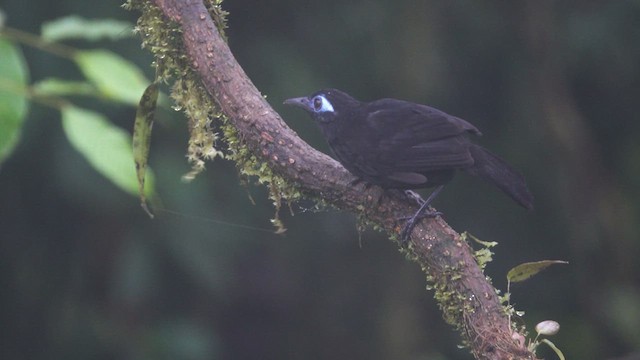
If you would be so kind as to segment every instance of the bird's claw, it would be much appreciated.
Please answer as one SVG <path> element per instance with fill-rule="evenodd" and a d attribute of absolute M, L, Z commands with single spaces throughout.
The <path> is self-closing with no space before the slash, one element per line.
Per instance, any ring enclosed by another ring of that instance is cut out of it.
<path fill-rule="evenodd" d="M 403 229 L 400 234 L 401 244 L 402 246 L 406 246 L 409 240 L 411 233 L 417 224 L 419 220 L 426 218 L 435 218 L 444 214 L 439 211 L 423 211 L 425 212 L 418 211 L 412 216 L 398 218 L 398 220 L 406 220 L 406 224 L 404 225 Z"/>
<path fill-rule="evenodd" d="M 401 242 L 403 246 L 407 244 L 410 235 L 418 220 L 427 217 L 433 218 L 442 215 L 442 213 L 437 211 L 433 211 L 428 208 L 431 203 L 438 195 L 443 189 L 445 185 L 441 185 L 434 189 L 427 199 L 422 202 L 418 211 L 408 220 L 401 233 Z M 413 197 L 414 192 L 410 192 L 406 194 Z"/>
<path fill-rule="evenodd" d="M 433 211 L 428 211 L 416 217 L 415 221 L 416 220 L 427 218 L 433 218 L 444 215 L 445 214 L 439 211 L 435 210 Z M 401 221 L 409 221 L 414 218 L 415 214 L 411 216 L 404 216 L 396 218 L 396 220 Z"/>

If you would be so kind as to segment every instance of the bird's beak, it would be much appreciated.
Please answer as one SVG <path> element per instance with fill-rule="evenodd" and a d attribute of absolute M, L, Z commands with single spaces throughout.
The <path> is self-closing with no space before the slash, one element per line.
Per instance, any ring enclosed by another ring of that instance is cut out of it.
<path fill-rule="evenodd" d="M 307 97 L 301 97 L 297 98 L 291 98 L 284 101 L 283 104 L 288 105 L 299 107 L 307 111 L 311 111 L 312 110 L 311 106 L 310 101 Z"/>

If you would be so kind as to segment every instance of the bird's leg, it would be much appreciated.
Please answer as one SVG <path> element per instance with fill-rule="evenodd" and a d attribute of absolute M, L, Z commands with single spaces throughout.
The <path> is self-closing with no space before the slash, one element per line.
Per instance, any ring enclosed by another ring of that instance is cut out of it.
<path fill-rule="evenodd" d="M 443 213 L 436 211 L 424 213 L 419 213 L 426 211 L 422 208 L 427 208 L 430 204 L 441 191 L 444 185 L 442 185 L 432 191 L 427 200 L 422 199 L 422 197 L 417 193 L 411 190 L 405 190 L 403 191 L 406 196 L 415 201 L 421 207 L 415 215 L 409 216 L 405 216 L 397 218 L 397 220 L 409 220 L 414 218 L 417 220 L 418 218 L 433 217 L 443 215 Z"/>
<path fill-rule="evenodd" d="M 417 223 L 418 220 L 424 217 L 436 217 L 442 215 L 442 213 L 435 211 L 427 211 L 430 204 L 439 194 L 443 189 L 445 185 L 440 185 L 434 189 L 427 199 L 422 203 L 418 211 L 408 220 L 403 229 L 401 233 L 401 241 L 403 245 L 406 244 L 413 229 Z"/>
<path fill-rule="evenodd" d="M 421 206 L 424 204 L 425 200 L 416 192 L 412 190 L 404 190 L 404 194 L 410 198 L 416 201 L 417 204 Z"/>

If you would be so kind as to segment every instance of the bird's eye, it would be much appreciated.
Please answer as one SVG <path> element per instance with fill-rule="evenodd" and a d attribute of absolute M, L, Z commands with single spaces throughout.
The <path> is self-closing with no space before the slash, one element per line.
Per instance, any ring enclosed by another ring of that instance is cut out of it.
<path fill-rule="evenodd" d="M 319 113 L 330 112 L 334 112 L 334 109 L 332 105 L 327 99 L 325 96 L 319 95 L 315 97 L 314 97 L 312 101 L 313 103 L 313 108 L 315 112 Z"/>
<path fill-rule="evenodd" d="M 318 96 L 313 99 L 313 104 L 314 108 L 316 111 L 320 111 L 322 107 L 322 101 L 323 99 L 319 96 Z"/>

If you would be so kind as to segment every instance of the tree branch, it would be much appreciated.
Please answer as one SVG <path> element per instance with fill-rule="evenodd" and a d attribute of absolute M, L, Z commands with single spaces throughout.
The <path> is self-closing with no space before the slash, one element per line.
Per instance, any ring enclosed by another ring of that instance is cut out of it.
<path fill-rule="evenodd" d="M 312 148 L 297 136 L 268 104 L 237 62 L 201 0 L 152 0 L 157 8 L 141 0 L 131 0 L 130 7 L 141 10 L 144 14 L 138 24 L 145 40 L 156 30 L 159 22 L 168 27 L 175 27 L 182 43 L 174 56 L 186 56 L 188 68 L 179 71 L 194 73 L 206 91 L 228 118 L 242 143 L 261 163 L 266 163 L 272 172 L 307 196 L 325 201 L 339 209 L 354 212 L 396 238 L 403 224 L 396 220 L 399 216 L 414 214 L 416 203 L 397 192 L 386 192 L 380 197 L 380 188 L 351 185 L 353 176 L 334 160 Z M 511 331 L 508 318 L 495 290 L 483 273 L 466 241 L 441 218 L 423 220 L 413 230 L 412 239 L 405 251 L 410 259 L 417 262 L 426 273 L 428 281 L 435 291 L 435 297 L 446 321 L 460 331 L 464 341 L 477 359 L 532 359 L 536 357 L 516 338 L 525 339 Z M 155 19 L 154 25 L 145 27 L 144 16 L 157 16 L 149 13 L 159 10 L 162 15 Z"/>

